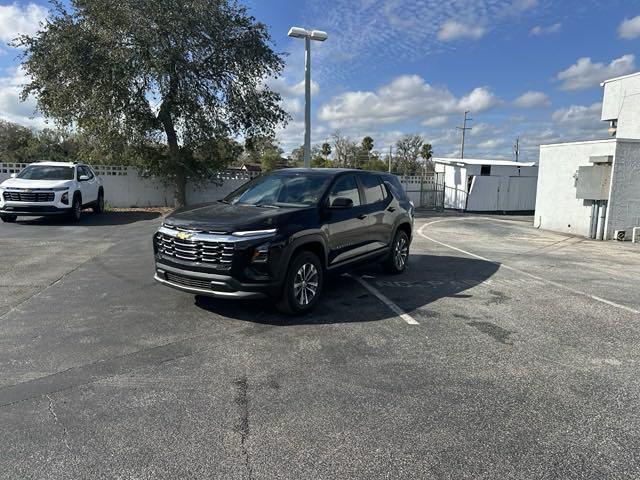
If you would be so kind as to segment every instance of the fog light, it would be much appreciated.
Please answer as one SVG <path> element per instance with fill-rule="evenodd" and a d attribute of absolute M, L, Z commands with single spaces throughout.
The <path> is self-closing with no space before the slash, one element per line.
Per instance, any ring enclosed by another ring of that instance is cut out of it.
<path fill-rule="evenodd" d="M 68 205 L 68 192 L 66 192 L 62 195 L 61 200 L 61 202 Z"/>
<path fill-rule="evenodd" d="M 269 245 L 263 245 L 255 248 L 251 260 L 252 263 L 268 263 Z"/>

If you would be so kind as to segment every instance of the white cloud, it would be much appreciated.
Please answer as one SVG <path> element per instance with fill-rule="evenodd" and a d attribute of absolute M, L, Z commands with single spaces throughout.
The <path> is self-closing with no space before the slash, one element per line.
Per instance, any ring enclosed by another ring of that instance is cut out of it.
<path fill-rule="evenodd" d="M 12 122 L 28 126 L 32 126 L 41 128 L 46 126 L 44 118 L 36 112 L 36 101 L 31 97 L 24 102 L 20 101 L 20 93 L 22 89 L 22 85 L 29 80 L 21 68 L 14 68 L 8 71 L 9 75 L 4 77 L 0 77 L 0 118 Z"/>
<path fill-rule="evenodd" d="M 443 126 L 449 121 L 449 117 L 444 115 L 440 116 L 436 116 L 423 121 L 422 124 L 423 126 L 432 127 L 438 127 Z"/>
<path fill-rule="evenodd" d="M 513 101 L 513 105 L 520 108 L 536 108 L 547 107 L 551 105 L 548 95 L 542 92 L 534 91 L 528 91 L 523 94 L 517 98 Z"/>
<path fill-rule="evenodd" d="M 487 110 L 497 105 L 500 101 L 492 92 L 485 87 L 477 87 L 469 94 L 460 99 L 458 106 L 460 110 L 469 110 L 473 112 L 479 112 Z"/>
<path fill-rule="evenodd" d="M 569 132 L 606 132 L 606 124 L 601 121 L 601 115 L 602 103 L 597 102 L 589 106 L 580 106 L 574 105 L 567 108 L 556 110 L 552 115 L 552 120 L 562 128 Z"/>
<path fill-rule="evenodd" d="M 477 25 L 464 24 L 455 20 L 448 20 L 443 24 L 438 33 L 438 39 L 442 41 L 452 41 L 462 39 L 479 39 L 486 33 L 486 29 L 482 25 Z"/>
<path fill-rule="evenodd" d="M 420 117 L 427 117 L 425 121 L 438 117 L 442 117 L 467 110 L 478 112 L 489 109 L 498 104 L 499 100 L 485 87 L 476 88 L 469 94 L 458 100 L 447 88 L 435 87 L 427 83 L 419 75 L 405 75 L 396 78 L 390 83 L 381 87 L 376 91 L 351 91 L 334 97 L 320 108 L 319 115 L 320 120 L 329 122 L 332 128 L 342 128 L 348 126 L 363 126 L 395 123 Z M 436 123 L 443 121 L 439 118 Z"/>
<path fill-rule="evenodd" d="M 530 35 L 537 36 L 547 35 L 559 32 L 562 28 L 562 23 L 559 22 L 548 26 L 536 26 L 531 29 Z"/>
<path fill-rule="evenodd" d="M 592 63 L 591 58 L 585 57 L 578 59 L 577 63 L 571 66 L 557 75 L 557 79 L 562 82 L 561 88 L 564 90 L 584 90 L 598 85 L 603 81 L 611 78 L 628 74 L 636 70 L 635 57 L 633 54 L 628 54 L 613 60 L 610 64 L 606 65 L 602 63 Z"/>
<path fill-rule="evenodd" d="M 287 112 L 294 116 L 302 112 L 304 102 L 305 88 L 305 84 L 304 80 L 294 84 L 289 84 L 286 77 L 270 78 L 267 83 L 270 89 L 280 94 L 282 98 L 281 105 Z M 319 92 L 320 88 L 318 83 L 313 80 L 311 82 L 311 93 L 313 97 Z"/>
<path fill-rule="evenodd" d="M 618 31 L 620 37 L 624 39 L 634 39 L 640 37 L 640 15 L 630 19 L 625 19 L 620 25 Z"/>
<path fill-rule="evenodd" d="M 26 5 L 21 5 L 17 3 L 9 5 L 0 5 L 0 40 L 6 43 L 11 41 L 18 36 L 22 34 L 27 34 L 32 35 L 37 32 L 40 22 L 44 21 L 48 13 L 47 9 L 34 3 Z"/>

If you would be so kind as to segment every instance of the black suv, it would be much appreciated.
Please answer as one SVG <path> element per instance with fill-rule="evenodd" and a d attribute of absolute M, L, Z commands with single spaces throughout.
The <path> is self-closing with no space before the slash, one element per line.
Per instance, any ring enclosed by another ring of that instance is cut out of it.
<path fill-rule="evenodd" d="M 343 169 L 285 169 L 255 178 L 219 202 L 176 210 L 165 221 L 153 238 L 156 263 L 155 279 L 162 284 L 194 294 L 224 298 L 274 298 L 281 310 L 288 313 L 302 313 L 310 310 L 317 304 L 326 274 L 344 270 L 361 262 L 381 261 L 389 273 L 400 273 L 406 268 L 412 236 L 413 206 L 406 197 L 396 177 L 385 173 Z"/>

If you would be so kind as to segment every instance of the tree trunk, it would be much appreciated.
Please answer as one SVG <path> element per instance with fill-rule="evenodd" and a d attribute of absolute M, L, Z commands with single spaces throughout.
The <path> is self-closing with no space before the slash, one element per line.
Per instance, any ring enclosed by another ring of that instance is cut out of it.
<path fill-rule="evenodd" d="M 171 117 L 169 102 L 164 101 L 160 109 L 158 117 L 164 128 L 167 140 L 171 165 L 171 169 L 174 173 L 174 204 L 175 208 L 180 208 L 186 206 L 186 179 L 183 166 L 181 160 L 180 150 L 173 120 Z"/>

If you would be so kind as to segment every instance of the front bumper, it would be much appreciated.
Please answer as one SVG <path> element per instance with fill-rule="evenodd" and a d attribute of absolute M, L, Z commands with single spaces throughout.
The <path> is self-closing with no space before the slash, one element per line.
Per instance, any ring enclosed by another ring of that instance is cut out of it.
<path fill-rule="evenodd" d="M 22 205 L 13 202 L 8 205 L 8 201 L 4 206 L 0 207 L 0 214 L 23 216 L 42 216 L 63 215 L 71 213 L 71 207 L 61 208 L 51 205 Z"/>
<path fill-rule="evenodd" d="M 218 298 L 241 299 L 255 299 L 266 298 L 272 295 L 277 288 L 276 284 L 269 283 L 249 284 L 242 283 L 231 276 L 186 270 L 156 262 L 155 280 L 162 284 L 188 293 Z"/>

